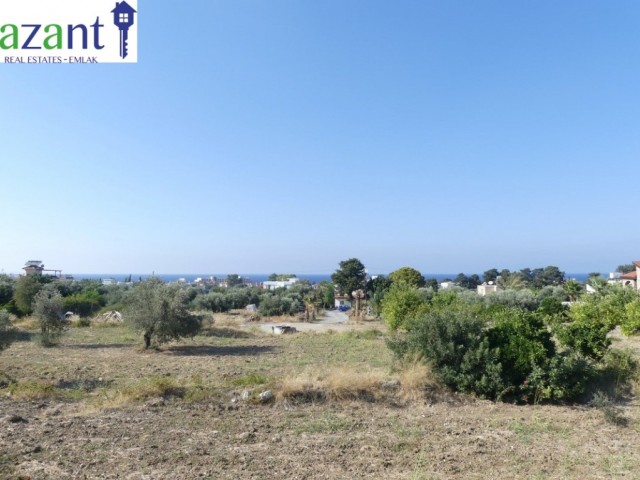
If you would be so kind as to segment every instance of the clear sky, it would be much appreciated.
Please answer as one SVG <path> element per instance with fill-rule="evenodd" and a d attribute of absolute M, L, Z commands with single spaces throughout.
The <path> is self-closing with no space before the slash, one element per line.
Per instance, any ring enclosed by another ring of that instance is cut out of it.
<path fill-rule="evenodd" d="M 17 273 L 27 259 L 42 259 L 47 266 L 80 273 L 333 272 L 340 260 L 356 256 L 373 272 L 387 272 L 406 264 L 427 272 L 481 272 L 492 267 L 515 269 L 553 264 L 568 272 L 613 270 L 618 264 L 640 259 L 640 3 L 636 0 L 437 1 L 423 0 L 194 0 L 189 2 L 140 1 L 138 65 L 0 65 L 0 270 Z"/>

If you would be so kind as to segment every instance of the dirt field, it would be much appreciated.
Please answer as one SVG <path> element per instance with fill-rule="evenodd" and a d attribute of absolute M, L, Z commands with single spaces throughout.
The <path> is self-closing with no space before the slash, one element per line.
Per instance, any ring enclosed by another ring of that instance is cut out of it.
<path fill-rule="evenodd" d="M 229 319 L 217 322 L 195 339 L 168 345 L 161 352 L 140 352 L 140 340 L 123 327 L 73 328 L 56 348 L 42 348 L 27 334 L 0 356 L 0 369 L 8 378 L 0 392 L 0 478 L 61 479 L 104 478 L 146 479 L 243 478 L 328 479 L 378 478 L 383 479 L 587 479 L 640 478 L 640 426 L 636 401 L 622 407 L 627 426 L 611 425 L 600 410 L 586 407 L 519 406 L 481 401 L 450 394 L 419 381 L 393 362 L 381 335 L 367 325 L 355 325 L 347 333 L 300 333 L 288 336 L 271 336 L 254 327 L 236 329 Z M 261 403 L 257 395 L 268 389 L 276 395 L 272 402 Z"/>

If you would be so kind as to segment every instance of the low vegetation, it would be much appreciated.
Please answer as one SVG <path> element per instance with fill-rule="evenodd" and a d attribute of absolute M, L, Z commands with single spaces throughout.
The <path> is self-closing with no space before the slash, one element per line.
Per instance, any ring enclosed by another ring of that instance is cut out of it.
<path fill-rule="evenodd" d="M 504 291 L 483 297 L 455 290 L 437 293 L 405 285 L 391 287 L 382 301 L 382 312 L 390 330 L 397 333 L 387 342 L 398 358 L 419 355 L 431 366 L 437 378 L 453 390 L 477 395 L 483 398 L 524 402 L 574 402 L 587 400 L 597 386 L 615 381 L 620 388 L 631 383 L 637 369 L 621 368 L 620 353 L 612 354 L 610 333 L 617 327 L 622 327 L 623 333 L 630 333 L 638 320 L 636 306 L 639 301 L 638 294 L 629 289 L 604 286 L 593 295 L 584 294 L 570 308 L 561 303 L 555 290 L 525 291 Z"/>

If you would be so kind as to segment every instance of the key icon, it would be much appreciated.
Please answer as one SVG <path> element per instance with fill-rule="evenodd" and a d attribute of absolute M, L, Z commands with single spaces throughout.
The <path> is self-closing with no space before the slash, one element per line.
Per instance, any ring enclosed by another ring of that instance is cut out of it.
<path fill-rule="evenodd" d="M 135 10 L 125 1 L 120 2 L 116 2 L 116 8 L 112 12 L 114 15 L 114 23 L 120 31 L 120 55 L 123 59 L 127 57 L 128 53 L 128 33 L 130 26 L 134 24 L 136 10 Z"/>

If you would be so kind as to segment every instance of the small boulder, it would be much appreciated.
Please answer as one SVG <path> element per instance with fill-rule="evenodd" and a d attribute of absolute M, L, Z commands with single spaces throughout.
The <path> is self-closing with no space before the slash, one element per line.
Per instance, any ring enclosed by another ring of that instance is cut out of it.
<path fill-rule="evenodd" d="M 273 399 L 273 394 L 271 390 L 266 390 L 259 394 L 259 398 L 262 403 L 266 403 Z"/>

